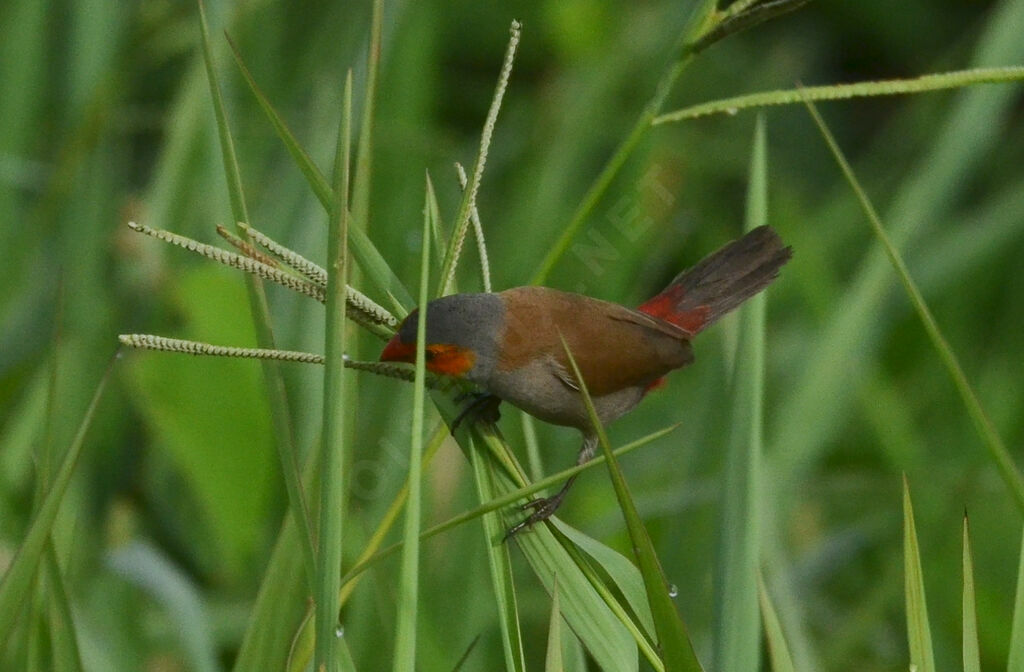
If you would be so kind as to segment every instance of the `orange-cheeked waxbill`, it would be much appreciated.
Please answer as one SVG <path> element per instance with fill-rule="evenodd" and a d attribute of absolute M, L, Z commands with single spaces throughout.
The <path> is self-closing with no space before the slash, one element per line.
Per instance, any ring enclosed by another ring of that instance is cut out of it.
<path fill-rule="evenodd" d="M 580 429 L 584 439 L 577 463 L 588 461 L 596 451 L 597 439 L 562 342 L 563 336 L 578 366 L 602 424 L 608 424 L 634 408 L 665 374 L 693 362 L 691 338 L 770 284 L 793 253 L 769 226 L 760 226 L 728 244 L 678 275 L 663 291 L 635 309 L 578 294 L 542 287 L 519 287 L 496 293 L 455 294 L 428 302 L 425 347 L 426 367 L 434 373 L 462 378 L 479 386 L 489 396 L 508 402 L 543 421 Z M 414 362 L 419 311 L 412 311 L 381 353 L 381 361 Z M 530 502 L 533 514 L 509 531 L 509 536 L 553 514 L 576 477 L 572 477 L 555 496 Z"/>

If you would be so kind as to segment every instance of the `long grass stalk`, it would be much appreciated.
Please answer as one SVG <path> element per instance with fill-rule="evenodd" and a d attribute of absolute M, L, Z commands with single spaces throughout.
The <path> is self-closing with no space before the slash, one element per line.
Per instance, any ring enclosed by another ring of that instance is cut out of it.
<path fill-rule="evenodd" d="M 986 413 L 967 379 L 956 355 L 942 333 L 924 298 L 910 274 L 900 253 L 888 235 L 877 212 L 820 114 L 811 102 L 807 100 L 807 107 L 834 157 L 855 194 L 888 258 L 899 278 L 932 343 L 947 371 L 979 435 L 1020 512 L 1024 515 L 1024 479 L 996 429 Z"/>
<path fill-rule="evenodd" d="M 968 519 L 966 513 L 963 520 L 962 541 L 962 580 L 963 584 L 962 603 L 962 656 L 964 672 L 981 672 L 978 625 L 977 621 L 973 559 L 971 548 Z"/>
<path fill-rule="evenodd" d="M 772 672 L 795 672 L 795 667 L 783 629 L 776 609 L 774 605 L 763 577 L 759 571 L 758 576 L 758 589 L 759 603 L 765 630 L 765 635 Z"/>
<path fill-rule="evenodd" d="M 240 71 L 258 103 L 316 197 L 327 212 L 332 212 L 335 206 L 333 192 L 326 178 L 299 143 L 282 118 L 256 83 L 233 42 L 228 37 L 228 42 Z M 401 318 L 413 303 L 411 295 L 362 228 L 350 227 L 349 232 L 352 256 L 368 279 L 385 295 L 392 300 L 394 308 Z"/>
<path fill-rule="evenodd" d="M 776 415 L 769 443 L 775 447 L 771 463 L 775 470 L 775 496 L 780 516 L 787 517 L 795 505 L 795 496 L 828 445 L 833 446 L 846 423 L 857 385 L 836 384 L 835 371 L 855 371 L 876 352 L 888 328 L 880 322 L 891 287 L 892 265 L 880 245 L 868 251 L 841 295 L 831 302 L 818 334 L 803 354 L 801 367 Z M 1002 140 L 1001 131 L 1012 118 L 1016 97 L 1010 87 L 976 87 L 960 92 L 935 126 L 919 158 L 905 171 L 906 177 L 896 186 L 884 220 L 890 224 L 889 234 L 899 247 L 914 241 L 924 242 L 939 235 L 940 223 L 955 216 L 954 204 L 966 196 L 971 182 L 964 177 L 985 172 L 980 164 Z M 1018 26 L 1024 24 L 1024 1 L 1011 0 L 997 4 L 983 26 L 970 62 L 977 68 L 1024 60 L 1024 46 Z M 786 606 L 794 601 L 786 596 L 787 582 L 780 582 L 778 600 L 786 624 L 793 624 Z M 798 662 L 803 662 L 803 653 L 798 653 Z"/>
<path fill-rule="evenodd" d="M 617 462 L 582 375 L 564 337 L 562 343 L 587 409 L 592 426 L 597 435 L 626 525 L 644 582 L 658 638 L 658 643 L 666 672 L 703 671 L 686 628 L 672 600 L 673 595 L 646 528 L 642 522 L 621 470 Z"/>
<path fill-rule="evenodd" d="M 495 600 L 506 672 L 526 672 L 522 627 L 520 625 L 517 599 L 509 545 L 501 542 L 504 532 L 500 515 L 492 513 L 481 516 L 481 520 Z M 493 499 L 499 490 L 497 470 L 486 450 L 482 450 L 475 438 L 471 445 L 470 458 L 478 495 L 483 502 Z"/>
<path fill-rule="evenodd" d="M 621 169 L 650 129 L 652 122 L 661 108 L 679 77 L 693 58 L 693 54 L 689 54 L 672 62 L 662 76 L 657 85 L 653 96 L 646 104 L 629 132 L 616 149 L 587 191 L 567 224 L 550 248 L 531 279 L 530 284 L 541 285 L 547 280 L 555 266 L 570 248 L 571 244 L 583 227 Z"/>
<path fill-rule="evenodd" d="M 314 664 L 317 669 L 332 671 L 337 669 L 337 621 L 344 522 L 344 466 L 346 417 L 349 412 L 344 375 L 346 332 L 346 284 L 349 216 L 348 206 L 351 129 L 352 76 L 350 70 L 345 79 L 342 117 L 338 139 L 335 167 L 335 208 L 330 214 L 328 232 L 328 259 L 327 317 L 325 328 L 325 360 L 322 446 L 321 450 L 319 547 L 315 598 L 316 604 L 316 640 Z"/>
<path fill-rule="evenodd" d="M 409 457 L 408 494 L 403 538 L 404 544 L 400 575 L 397 617 L 398 621 L 393 662 L 395 672 L 416 669 L 416 632 L 419 591 L 419 537 L 421 530 L 421 481 L 425 403 L 426 345 L 427 306 L 429 291 L 431 209 L 425 206 L 421 243 L 422 247 L 421 254 L 419 312 L 417 331 L 413 407 Z"/>
<path fill-rule="evenodd" d="M 379 67 L 381 55 L 384 4 L 383 0 L 373 0 L 369 43 L 363 100 L 351 201 L 352 224 L 364 231 L 368 229 L 370 195 L 372 182 L 373 132 Z"/>
<path fill-rule="evenodd" d="M 513 21 L 510 30 L 510 37 L 494 95 L 482 130 L 478 153 L 467 185 L 464 191 L 454 223 L 454 228 L 441 268 L 437 295 L 442 296 L 448 293 L 453 282 L 458 261 L 469 226 L 487 157 L 491 139 L 511 73 L 516 51 L 520 39 L 521 27 L 519 21 Z"/>
<path fill-rule="evenodd" d="M 274 436 L 290 506 L 300 532 L 304 558 L 304 568 L 310 589 L 314 585 L 315 565 L 311 528 L 299 474 L 298 460 L 292 432 L 292 425 L 284 383 L 279 364 L 271 359 L 262 362 Z M 224 104 L 213 61 L 213 55 L 203 0 L 198 0 L 203 54 L 210 94 L 214 109 L 224 169 L 234 222 L 250 222 L 239 169 Z M 267 300 L 262 283 L 257 277 L 249 276 L 246 284 L 258 345 L 265 349 L 276 349 Z"/>
<path fill-rule="evenodd" d="M 92 422 L 117 359 L 111 361 L 97 386 L 75 434 L 53 478 L 52 483 L 14 557 L 0 580 L 0 649 L 6 643 L 13 628 L 19 621 L 20 608 L 35 584 L 34 580 L 48 542 L 64 496 L 74 472 L 83 447 L 86 434 Z"/>
<path fill-rule="evenodd" d="M 400 516 L 408 498 L 409 485 L 408 478 L 401 490 L 397 493 L 353 566 L 359 566 L 374 558 Z M 302 623 L 298 631 L 293 638 L 293 645 L 287 668 L 290 672 L 302 672 L 308 668 L 313 652 L 314 635 L 312 620 L 306 619 Z M 449 433 L 447 426 L 440 422 L 428 442 L 424 452 L 422 469 L 424 474 Z M 350 579 L 343 579 L 339 594 L 339 608 L 343 609 L 353 594 L 363 574 L 356 574 Z M 402 546 L 400 542 L 393 547 L 396 551 Z M 421 533 L 421 541 L 428 537 Z"/>
<path fill-rule="evenodd" d="M 425 540 L 476 519 L 487 513 L 501 509 L 528 498 L 545 489 L 564 482 L 570 477 L 603 464 L 607 458 L 603 455 L 599 455 L 582 465 L 577 465 L 537 481 L 529 485 L 512 490 L 448 520 L 433 526 L 422 532 L 420 540 Z M 361 558 L 343 577 L 342 582 L 345 587 L 366 570 L 403 548 L 400 542 L 383 549 L 367 558 Z M 680 425 L 676 424 L 660 430 L 615 449 L 612 453 L 618 457 L 629 453 L 675 430 Z"/>
<path fill-rule="evenodd" d="M 540 264 L 529 283 L 539 285 L 544 283 L 557 263 L 565 254 L 616 177 L 652 126 L 679 77 L 697 54 L 715 42 L 743 29 L 793 10 L 804 4 L 804 0 L 783 0 L 763 3 L 761 12 L 753 2 L 740 2 L 722 13 L 716 10 L 717 0 L 703 0 L 696 4 L 681 35 L 679 55 L 672 60 L 657 83 L 654 93 L 645 105 L 633 125 L 587 191 L 567 224 Z"/>
<path fill-rule="evenodd" d="M 920 672 L 935 672 L 934 654 L 928 616 L 920 552 L 908 482 L 904 474 L 903 483 L 905 603 L 910 665 Z"/>
<path fill-rule="evenodd" d="M 1024 534 L 1022 534 L 1020 552 L 1018 562 L 1018 569 L 1010 637 L 1010 643 L 1007 661 L 1007 671 L 1015 672 L 1024 668 Z"/>
<path fill-rule="evenodd" d="M 757 572 L 760 562 L 759 544 L 760 486 L 763 420 L 765 326 L 765 296 L 761 294 L 748 300 L 739 310 L 740 337 L 733 373 L 733 408 L 726 454 L 724 480 L 719 521 L 718 570 L 715 596 L 713 639 L 715 667 L 721 670 L 756 670 L 760 663 L 760 624 L 758 607 Z M 763 115 L 758 117 L 751 160 L 745 227 L 747 231 L 767 223 L 767 147 Z"/>
<path fill-rule="evenodd" d="M 799 104 L 807 100 L 816 102 L 842 100 L 865 97 L 905 95 L 967 87 L 979 84 L 1005 83 L 1024 80 L 1024 67 L 1018 66 L 979 68 L 922 75 L 916 78 L 884 80 L 808 87 L 760 92 L 702 103 L 657 116 L 651 123 L 655 125 L 697 118 L 717 114 L 733 115 L 742 110 L 771 106 Z"/>
<path fill-rule="evenodd" d="M 545 672 L 564 672 L 562 657 L 561 628 L 562 617 L 559 608 L 557 579 L 553 586 L 552 595 L 551 615 L 549 620 L 547 650 L 545 660 Z"/>

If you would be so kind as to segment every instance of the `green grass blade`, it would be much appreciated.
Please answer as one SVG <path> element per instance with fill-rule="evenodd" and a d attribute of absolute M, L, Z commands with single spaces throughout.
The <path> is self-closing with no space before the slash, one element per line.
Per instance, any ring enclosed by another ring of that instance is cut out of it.
<path fill-rule="evenodd" d="M 352 74 L 348 71 L 345 82 L 342 117 L 338 136 L 335 166 L 335 208 L 330 212 L 328 235 L 328 274 L 327 315 L 325 329 L 325 359 L 322 446 L 321 450 L 319 547 L 315 593 L 316 611 L 316 638 L 314 664 L 316 669 L 337 670 L 337 622 L 344 520 L 345 419 L 350 410 L 346 401 L 345 367 L 347 246 L 349 221 L 348 203 L 351 130 Z"/>
<path fill-rule="evenodd" d="M 796 494 L 827 446 L 834 446 L 843 427 L 847 426 L 857 386 L 836 384 L 835 371 L 854 371 L 875 354 L 888 327 L 878 324 L 878 316 L 884 312 L 891 287 L 891 264 L 879 247 L 869 250 L 842 296 L 833 304 L 818 336 L 802 356 L 802 366 L 784 402 L 779 406 L 769 443 L 779 449 L 772 451 L 777 485 L 774 489 L 780 515 L 784 518 L 793 510 Z M 912 240 L 924 241 L 939 234 L 942 222 L 959 216 L 952 209 L 955 201 L 969 198 L 967 175 L 987 170 L 980 164 L 1003 140 L 1001 131 L 1013 118 L 1016 98 L 1011 87 L 976 87 L 959 92 L 919 158 L 904 172 L 907 176 L 892 197 L 885 218 L 892 226 L 890 234 L 900 246 Z M 985 67 L 1024 60 L 1024 46 L 1018 26 L 1024 25 L 1024 2 L 1014 0 L 997 4 L 983 28 L 971 64 Z"/>
<path fill-rule="evenodd" d="M 561 633 L 561 623 L 562 619 L 559 607 L 557 576 L 552 591 L 552 598 L 551 613 L 548 631 L 548 645 L 545 660 L 545 672 L 563 672 Z"/>
<path fill-rule="evenodd" d="M 303 557 L 299 549 L 300 537 L 295 527 L 294 516 L 288 516 L 283 522 L 261 582 L 243 639 L 232 669 L 236 672 L 245 672 L 258 669 L 285 670 L 295 630 L 306 612 L 307 591 L 305 577 L 302 570 Z M 316 460 L 310 460 L 305 473 L 311 475 Z"/>
<path fill-rule="evenodd" d="M 904 541 L 905 601 L 910 659 L 910 664 L 920 672 L 935 672 L 934 656 L 927 609 L 920 555 L 909 488 L 905 475 L 903 481 Z"/>
<path fill-rule="evenodd" d="M 559 583 L 560 608 L 568 624 L 601 669 L 627 672 L 638 669 L 637 647 L 633 637 L 596 591 L 590 581 L 576 565 L 573 559 L 546 525 L 538 525 L 533 530 L 517 536 L 516 543 L 523 552 L 533 571 L 551 593 L 556 576 Z"/>
<path fill-rule="evenodd" d="M 460 672 L 468 659 L 479 642 L 481 636 L 479 633 L 471 642 L 453 668 L 451 672 Z"/>
<path fill-rule="evenodd" d="M 408 480 L 396 495 L 353 566 L 367 568 L 372 564 L 371 559 L 379 559 L 385 557 L 385 552 L 378 552 L 384 541 L 403 509 L 408 496 L 409 485 Z M 301 672 L 307 669 L 313 654 L 313 638 L 311 618 L 302 622 L 299 630 L 295 635 L 287 669 L 294 672 Z M 425 451 L 423 459 L 423 471 L 427 468 L 440 447 L 449 434 L 448 427 L 441 422 L 433 433 Z M 354 573 L 350 570 L 343 578 L 339 596 L 339 608 L 344 608 L 362 577 L 362 573 Z M 399 543 L 391 546 L 392 552 L 399 550 L 403 544 Z M 427 538 L 428 534 L 422 533 L 421 541 Z"/>
<path fill-rule="evenodd" d="M 733 405 L 719 521 L 718 570 L 714 614 L 713 640 L 715 667 L 722 670 L 756 670 L 759 666 L 761 648 L 757 588 L 757 569 L 759 565 L 759 500 L 763 425 L 765 297 L 761 294 L 750 299 L 739 310 L 740 336 L 733 374 Z M 767 223 L 767 154 L 764 119 L 761 115 L 756 127 L 752 154 L 745 226 L 747 231 Z"/>
<path fill-rule="evenodd" d="M 566 622 L 602 669 L 628 672 L 638 670 L 637 649 L 632 637 L 560 541 L 546 524 L 537 526 L 527 533 L 517 535 L 514 541 L 523 552 L 534 573 L 550 594 L 556 575 L 559 583 L 560 606 Z M 508 446 L 491 425 L 476 425 L 473 434 L 473 450 L 479 440 L 483 447 L 479 454 L 488 456 L 495 494 L 506 493 L 524 484 L 523 476 Z M 498 526 L 496 535 L 488 540 L 496 544 L 504 535 L 505 530 Z M 442 409 L 447 418 L 455 417 L 453 407 L 447 406 Z M 459 431 L 455 438 L 461 438 L 466 435 Z M 505 460 L 511 463 L 511 472 Z"/>
<path fill-rule="evenodd" d="M 537 526 L 533 531 L 516 539 L 537 576 L 550 591 L 556 573 L 559 581 L 561 609 L 568 625 L 602 668 L 626 672 L 637 669 L 637 650 L 632 637 L 602 599 L 565 549 L 546 526 Z M 487 503 L 467 515 L 463 514 L 423 532 L 421 540 L 436 535 L 461 523 L 525 498 L 530 494 L 565 479 L 569 473 L 565 472 L 549 479 L 548 483 L 535 484 L 530 490 L 519 489 L 502 468 L 490 471 L 491 481 L 478 476 L 477 483 L 484 493 L 493 492 Z M 367 569 L 400 550 L 404 544 L 395 544 L 361 561 L 343 576 L 342 583 L 347 586 Z M 508 450 L 507 446 L 489 429 L 483 429 L 475 435 L 487 444 L 487 456 L 498 450 Z M 434 399 L 449 420 L 459 411 L 443 397 L 435 395 Z M 671 427 L 617 450 L 620 454 L 661 436 L 675 428 Z M 456 435 L 473 465 L 477 449 L 472 444 L 466 449 L 464 432 Z M 496 542 L 504 533 L 501 523 L 496 520 L 490 524 L 493 534 L 487 538 Z M 599 457 L 582 467 L 587 468 L 604 458 Z M 516 651 L 522 646 L 513 644 L 509 651 Z M 301 665 L 293 665 L 289 669 L 306 669 Z M 517 654 L 509 654 L 514 661 Z M 516 495 L 509 499 L 512 490 Z"/>
<path fill-rule="evenodd" d="M 47 546 L 44 556 L 47 586 L 49 636 L 51 644 L 55 672 L 81 672 L 83 668 L 75 623 L 65 581 L 60 568 L 52 540 Z"/>
<path fill-rule="evenodd" d="M 593 565 L 592 561 L 581 552 L 581 546 L 570 535 L 578 538 L 586 536 L 554 518 L 548 521 L 550 526 L 566 537 L 556 534 L 556 539 L 560 542 L 574 564 L 582 573 L 607 607 L 630 635 L 640 652 L 657 672 L 664 672 L 664 665 L 655 645 L 654 626 L 647 600 L 642 578 L 635 568 L 633 573 L 639 583 L 639 591 L 624 595 L 628 604 L 624 604 L 617 594 L 613 593 L 607 584 L 605 578 Z M 628 577 L 618 576 L 612 579 L 620 589 L 620 583 L 630 589 L 635 587 Z M 646 610 L 647 622 L 643 622 L 643 617 L 635 614 Z M 644 606 L 636 607 L 637 598 Z M 612 569 L 617 568 L 617 563 L 612 562 Z M 602 570 L 609 571 L 603 565 Z"/>
<path fill-rule="evenodd" d="M 1024 514 L 1024 479 L 997 431 L 970 385 L 957 357 L 946 340 L 905 264 L 900 253 L 887 234 L 877 213 L 831 133 L 811 102 L 807 106 L 821 133 L 859 201 L 890 261 L 897 273 L 931 341 L 947 370 L 980 437 L 1018 508 Z"/>
<path fill-rule="evenodd" d="M 741 110 L 770 106 L 797 104 L 808 100 L 816 102 L 842 100 L 865 97 L 903 95 L 952 89 L 981 84 L 1014 82 L 1024 80 L 1024 66 L 979 68 L 923 75 L 915 78 L 886 80 L 839 84 L 760 92 L 713 101 L 692 106 L 658 116 L 652 121 L 655 125 L 697 118 L 717 114 L 732 115 Z"/>
<path fill-rule="evenodd" d="M 48 541 L 62 501 L 82 450 L 86 433 L 92 421 L 114 366 L 114 360 L 108 366 L 96 389 L 74 436 L 53 479 L 52 484 L 13 559 L 0 580 L 0 649 L 6 643 L 13 627 L 17 624 L 21 606 L 35 584 L 34 579 Z"/>
<path fill-rule="evenodd" d="M 243 77 L 274 130 L 293 159 L 320 203 L 329 212 L 333 209 L 334 197 L 330 183 L 299 143 L 282 118 L 276 111 L 260 88 L 243 60 L 237 47 L 228 35 L 226 37 L 237 66 Z"/>
<path fill-rule="evenodd" d="M 530 415 L 524 412 L 519 413 L 521 421 L 525 447 L 527 456 L 527 463 L 528 471 L 531 480 L 537 481 L 543 478 L 543 464 L 540 454 L 539 442 L 537 438 L 536 425 L 535 419 Z"/>
<path fill-rule="evenodd" d="M 444 250 L 442 223 L 440 213 L 440 209 L 429 171 L 426 171 L 426 206 L 431 223 L 431 235 L 430 240 L 434 245 L 435 251 L 438 259 L 443 258 Z"/>
<path fill-rule="evenodd" d="M 769 592 L 762 575 L 758 571 L 758 593 L 760 606 L 765 629 L 765 638 L 767 643 L 772 672 L 795 672 L 795 668 L 788 644 L 783 632 L 780 620 L 771 599 Z"/>
<path fill-rule="evenodd" d="M 303 148 L 258 86 L 236 48 L 229 39 L 233 54 L 242 75 L 281 141 L 306 179 L 312 190 L 327 212 L 333 212 L 334 198 L 328 181 Z M 413 303 L 412 296 L 364 231 L 358 227 L 349 227 L 349 233 L 352 256 L 369 279 L 384 295 L 394 297 L 398 302 L 394 305 L 399 317 L 403 317 Z"/>
<path fill-rule="evenodd" d="M 1018 569 L 1017 584 L 1014 605 L 1012 625 L 1007 667 L 1008 671 L 1015 672 L 1024 669 L 1024 535 L 1022 535 L 1022 542 Z"/>
<path fill-rule="evenodd" d="M 364 231 L 368 228 L 370 198 L 372 177 L 373 131 L 378 75 L 381 52 L 383 14 L 383 0 L 374 0 L 372 14 L 365 86 L 363 94 L 363 102 L 351 200 L 352 225 Z"/>
<path fill-rule="evenodd" d="M 481 181 L 494 128 L 511 72 L 516 51 L 520 37 L 520 25 L 518 21 L 513 20 L 510 30 L 510 38 L 494 95 L 483 128 L 478 152 L 468 184 L 463 193 L 458 212 L 454 221 L 454 229 L 441 268 L 437 296 L 442 296 L 448 293 L 453 281 L 459 258 L 470 223 L 471 213 L 475 207 L 476 198 Z"/>
<path fill-rule="evenodd" d="M 648 533 L 641 520 L 621 470 L 615 458 L 582 376 L 564 338 L 562 342 L 568 357 L 602 449 L 607 460 L 606 464 L 620 505 L 644 581 L 658 637 L 658 641 L 666 671 L 702 670 L 685 627 L 672 600 L 670 589 Z"/>
<path fill-rule="evenodd" d="M 550 591 L 556 573 L 559 581 L 561 609 L 568 625 L 602 668 L 626 672 L 637 669 L 637 648 L 633 638 L 578 566 L 574 559 L 547 526 L 538 526 L 528 534 L 520 535 L 516 540 L 536 575 Z M 509 476 L 506 466 L 491 470 L 495 493 L 503 493 L 486 503 L 488 512 L 508 504 L 509 500 L 495 505 L 496 500 L 507 500 L 508 493 L 521 484 Z M 509 449 L 490 427 L 482 427 L 474 434 L 484 445 L 488 457 Z M 402 545 L 396 544 L 376 554 L 351 569 L 342 579 L 345 584 L 381 560 L 394 554 Z M 432 397 L 449 422 L 459 410 L 447 397 L 436 394 Z M 422 533 L 423 538 L 437 534 L 471 518 L 464 514 Z M 619 453 L 634 449 L 675 429 L 670 427 L 619 449 Z M 531 493 L 564 479 L 569 473 L 564 472 L 544 483 L 533 486 Z M 467 451 L 465 434 L 460 431 L 456 436 L 467 455 L 472 456 L 476 448 Z M 493 541 L 499 540 L 505 530 L 496 523 Z M 520 489 L 514 498 L 521 501 L 528 495 Z M 603 458 L 598 458 L 582 467 L 586 469 Z M 658 671 L 663 669 L 659 661 L 653 664 Z M 472 513 L 475 518 L 481 514 L 479 509 Z"/>
<path fill-rule="evenodd" d="M 58 560 L 54 537 L 50 537 L 44 552 L 44 580 L 38 582 L 39 603 L 46 602 L 45 620 L 48 630 L 54 672 L 80 672 L 83 668 L 75 623 L 65 580 Z M 54 438 L 56 422 L 59 369 L 58 364 L 62 350 L 65 292 L 62 285 L 58 295 L 52 355 L 49 366 L 42 439 L 38 446 L 37 475 L 33 506 L 38 509 L 51 486 L 52 468 L 60 458 Z"/>
<path fill-rule="evenodd" d="M 236 222 L 250 222 L 232 137 L 230 132 L 222 97 L 214 66 L 212 48 L 209 37 L 209 30 L 203 0 L 198 0 L 204 61 L 216 120 L 224 169 L 232 212 Z"/>
<path fill-rule="evenodd" d="M 651 127 L 678 78 L 689 64 L 702 45 L 704 38 L 712 34 L 718 25 L 728 14 L 716 12 L 716 0 L 703 0 L 696 4 L 681 37 L 682 55 L 671 63 L 662 75 L 651 98 L 644 107 L 630 131 L 616 149 L 588 190 L 560 235 L 550 248 L 529 283 L 536 285 L 544 284 L 557 263 L 565 254 L 622 167 Z"/>
<path fill-rule="evenodd" d="M 962 649 L 964 672 L 981 672 L 977 620 L 973 561 L 969 535 L 969 523 L 966 513 L 963 520 L 963 541 L 962 564 L 963 577 L 962 616 Z"/>
<path fill-rule="evenodd" d="M 521 629 L 519 619 L 509 545 L 501 542 L 504 532 L 500 515 L 496 513 L 488 513 L 481 517 L 490 569 L 497 607 L 506 669 L 512 672 L 522 672 L 526 670 Z M 496 497 L 495 477 L 488 455 L 477 449 L 474 440 L 470 457 L 480 500 L 488 501 Z"/>
<path fill-rule="evenodd" d="M 570 477 L 588 469 L 594 468 L 604 463 L 606 459 L 602 454 L 583 465 L 578 465 L 557 473 L 527 486 L 520 487 L 487 499 L 485 503 L 473 509 L 457 515 L 422 532 L 421 541 L 425 540 L 489 513 L 524 500 L 549 487 L 562 483 Z M 361 558 L 342 578 L 343 590 L 365 571 L 385 559 L 391 556 L 402 548 L 402 541 L 381 550 L 373 552 Z M 668 434 L 680 425 L 676 424 L 662 429 L 614 450 L 615 456 L 621 456 Z M 392 515 L 392 509 L 399 505 L 397 499 L 389 510 L 388 516 Z M 432 453 L 428 447 L 428 456 Z"/>
<path fill-rule="evenodd" d="M 343 637 L 339 637 L 338 646 L 338 655 L 340 672 L 356 672 L 357 669 L 350 650 L 346 641 Z"/>
<path fill-rule="evenodd" d="M 421 530 L 421 481 L 425 395 L 425 351 L 430 253 L 431 210 L 425 196 L 424 218 L 421 243 L 422 247 L 420 277 L 419 312 L 417 331 L 415 375 L 408 482 L 409 486 L 403 539 L 404 543 L 399 588 L 395 653 L 393 660 L 395 672 L 415 669 L 419 574 L 419 537 Z"/>
<path fill-rule="evenodd" d="M 531 279 L 529 284 L 540 285 L 545 282 L 556 265 L 570 248 L 573 242 L 623 166 L 651 127 L 651 123 L 659 111 L 677 79 L 694 56 L 690 55 L 672 63 L 659 81 L 654 94 L 642 110 L 628 135 L 624 138 L 590 187 L 577 207 L 568 223 L 546 254 Z"/>
<path fill-rule="evenodd" d="M 282 375 L 279 363 L 271 360 L 261 360 L 265 378 L 274 436 L 291 509 L 301 535 L 305 572 L 310 589 L 314 585 L 315 565 L 311 528 L 298 472 L 298 461 L 292 433 L 292 424 Z M 234 221 L 250 223 L 233 143 L 215 70 L 205 10 L 202 0 L 198 0 L 203 53 L 209 88 L 215 114 L 224 168 Z M 259 346 L 266 349 L 276 349 L 267 301 L 262 282 L 257 277 L 247 276 L 246 283 L 249 301 Z M 238 233 L 244 237 L 244 233 L 240 228 Z"/>
<path fill-rule="evenodd" d="M 544 283 L 557 263 L 565 254 L 620 170 L 646 134 L 679 77 L 693 58 L 692 46 L 698 43 L 701 37 L 712 29 L 718 16 L 716 0 L 701 0 L 694 7 L 682 33 L 681 40 L 684 56 L 673 61 L 662 75 L 651 98 L 644 107 L 630 131 L 616 149 L 586 193 L 559 237 L 551 247 L 529 282 L 537 286 Z"/>
<path fill-rule="evenodd" d="M 596 562 L 608 575 L 625 598 L 642 627 L 643 634 L 653 642 L 655 638 L 655 627 L 646 593 L 643 578 L 635 565 L 618 552 L 558 519 L 552 519 L 553 525 L 574 544 Z"/>

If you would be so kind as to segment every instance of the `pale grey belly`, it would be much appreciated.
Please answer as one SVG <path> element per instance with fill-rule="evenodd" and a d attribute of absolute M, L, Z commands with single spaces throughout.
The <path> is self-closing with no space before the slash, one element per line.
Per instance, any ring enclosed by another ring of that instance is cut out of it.
<path fill-rule="evenodd" d="M 586 433 L 591 432 L 591 424 L 581 393 L 569 387 L 552 372 L 548 364 L 542 361 L 537 361 L 513 372 L 494 371 L 484 385 L 488 391 L 543 421 L 559 425 L 575 427 Z M 602 424 L 610 423 L 636 406 L 644 395 L 644 387 L 632 387 L 592 399 Z"/>

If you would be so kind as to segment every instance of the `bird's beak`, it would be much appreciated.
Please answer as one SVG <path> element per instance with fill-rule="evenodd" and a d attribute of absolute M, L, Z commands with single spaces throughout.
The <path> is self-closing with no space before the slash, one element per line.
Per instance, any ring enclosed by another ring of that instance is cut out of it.
<path fill-rule="evenodd" d="M 414 362 L 416 353 L 415 344 L 407 344 L 402 342 L 397 333 L 386 345 L 382 351 L 380 357 L 380 361 Z"/>

